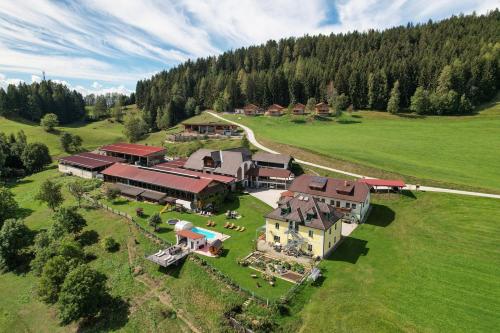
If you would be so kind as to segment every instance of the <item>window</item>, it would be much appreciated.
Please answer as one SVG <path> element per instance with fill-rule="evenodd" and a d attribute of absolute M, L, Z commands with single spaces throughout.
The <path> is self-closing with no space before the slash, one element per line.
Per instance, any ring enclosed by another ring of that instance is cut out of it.
<path fill-rule="evenodd" d="M 308 244 L 308 251 L 311 252 L 312 252 L 312 244 Z"/>
<path fill-rule="evenodd" d="M 336 237 L 334 237 L 334 245 L 336 242 Z"/>
<path fill-rule="evenodd" d="M 337 223 L 335 223 L 335 230 L 337 230 Z"/>
<path fill-rule="evenodd" d="M 335 201 L 334 200 L 330 200 L 330 205 L 334 205 L 335 203 Z"/>
<path fill-rule="evenodd" d="M 275 229 L 279 230 L 279 223 L 275 223 Z"/>
<path fill-rule="evenodd" d="M 311 230 L 309 230 L 308 234 L 311 239 L 313 236 L 313 231 Z"/>
<path fill-rule="evenodd" d="M 336 201 L 336 207 L 340 207 L 340 201 Z"/>
<path fill-rule="evenodd" d="M 352 209 L 356 209 L 356 205 L 354 202 L 352 205 Z"/>
<path fill-rule="evenodd" d="M 346 202 L 346 208 L 350 208 L 350 203 L 348 202 Z"/>
<path fill-rule="evenodd" d="M 329 234 L 331 235 L 331 227 L 329 230 Z"/>
<path fill-rule="evenodd" d="M 276 242 L 280 242 L 280 236 L 274 236 L 274 241 Z"/>
<path fill-rule="evenodd" d="M 328 248 L 331 248 L 331 242 L 328 243 Z"/>

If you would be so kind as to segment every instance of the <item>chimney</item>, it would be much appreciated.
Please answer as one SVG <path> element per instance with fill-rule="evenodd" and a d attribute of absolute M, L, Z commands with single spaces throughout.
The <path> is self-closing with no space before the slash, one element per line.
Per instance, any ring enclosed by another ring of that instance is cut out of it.
<path fill-rule="evenodd" d="M 347 180 L 344 180 L 344 185 L 346 188 L 348 183 Z"/>

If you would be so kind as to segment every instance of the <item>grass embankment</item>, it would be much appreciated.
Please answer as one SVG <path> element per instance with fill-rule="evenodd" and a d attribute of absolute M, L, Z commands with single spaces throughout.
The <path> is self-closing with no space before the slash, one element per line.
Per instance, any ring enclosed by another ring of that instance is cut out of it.
<path fill-rule="evenodd" d="M 243 123 L 255 131 L 257 139 L 281 151 L 291 153 L 295 156 L 347 170 L 374 176 L 403 176 L 407 181 L 418 182 L 429 185 L 452 186 L 458 188 L 475 189 L 500 193 L 500 178 L 498 172 L 500 144 L 500 103 L 496 102 L 475 115 L 470 116 L 444 117 L 434 116 L 424 117 L 408 115 L 393 115 L 385 112 L 367 111 L 354 112 L 353 116 L 345 115 L 340 119 L 330 118 L 326 120 L 308 121 L 306 117 L 296 117 L 289 115 L 281 117 L 248 117 L 236 115 L 223 115 L 229 119 Z"/>
<path fill-rule="evenodd" d="M 278 279 L 273 287 L 260 278 L 255 279 L 250 276 L 257 271 L 238 265 L 238 261 L 254 251 L 254 242 L 257 235 L 255 230 L 265 224 L 264 215 L 270 211 L 270 207 L 249 195 L 242 195 L 231 201 L 225 203 L 221 210 L 221 214 L 209 217 L 188 213 L 166 212 L 161 215 L 163 223 L 157 235 L 171 243 L 175 243 L 175 236 L 174 229 L 166 224 L 167 220 L 173 218 L 190 221 L 195 225 L 232 236 L 224 242 L 224 251 L 222 256 L 218 258 L 202 257 L 244 288 L 260 296 L 271 300 L 276 299 L 285 294 L 292 284 L 283 280 Z M 120 198 L 113 201 L 105 201 L 108 205 L 118 210 L 126 212 L 135 217 L 135 209 L 139 207 L 144 208 L 145 216 L 141 218 L 136 217 L 137 221 L 146 228 L 152 230 L 147 221 L 148 217 L 155 213 L 160 211 L 163 207 L 154 204 L 132 201 Z M 228 210 L 235 210 L 242 215 L 242 219 L 232 220 L 227 220 L 224 213 Z M 239 226 L 243 226 L 247 229 L 242 232 L 227 229 L 223 227 L 227 221 Z M 212 220 L 217 223 L 216 227 L 206 227 L 207 220 Z M 257 288 L 257 282 L 261 286 Z"/>
<path fill-rule="evenodd" d="M 369 220 L 344 241 L 331 258 L 320 263 L 327 277 L 320 288 L 307 288 L 297 298 L 291 310 L 298 315 L 283 318 L 282 326 L 290 331 L 317 332 L 345 331 L 354 332 L 493 332 L 500 326 L 499 312 L 500 306 L 500 255 L 500 226 L 496 217 L 500 214 L 499 200 L 432 193 L 417 193 L 416 198 L 391 196 L 376 196 Z"/>
<path fill-rule="evenodd" d="M 107 236 L 111 236 L 120 243 L 120 251 L 109 253 L 103 250 L 98 242 L 85 248 L 87 252 L 95 254 L 97 258 L 90 262 L 91 266 L 107 275 L 111 294 L 120 297 L 129 304 L 119 311 L 115 311 L 111 317 L 101 321 L 90 327 L 80 328 L 80 331 L 98 332 L 110 331 L 135 332 L 139 331 L 158 332 L 188 332 L 186 321 L 179 319 L 181 315 L 202 331 L 219 331 L 222 314 L 235 304 L 242 303 L 241 296 L 231 291 L 222 284 L 210 278 L 204 270 L 195 263 L 188 261 L 178 268 L 164 272 L 159 270 L 157 266 L 145 260 L 143 255 L 156 251 L 158 247 L 134 228 L 131 228 L 125 220 L 102 210 L 82 209 L 80 211 L 86 219 L 88 226 L 84 229 L 97 231 L 100 240 Z M 58 324 L 56 308 L 47 306 L 38 300 L 36 294 L 37 277 L 29 272 L 23 274 L 9 273 L 0 275 L 0 332 L 65 332 L 78 330 L 76 325 L 61 327 Z M 51 224 L 51 212 L 46 206 L 33 199 L 42 181 L 51 179 L 64 184 L 75 179 L 71 177 L 58 176 L 57 170 L 51 169 L 26 178 L 11 187 L 20 206 L 20 212 L 29 228 L 36 230 L 49 228 Z M 142 266 L 146 273 L 135 279 L 132 273 L 133 267 Z M 63 186 L 66 204 L 76 204 Z M 175 309 L 177 317 L 172 314 Z"/>
<path fill-rule="evenodd" d="M 20 130 L 23 130 L 27 136 L 29 142 L 40 142 L 47 145 L 52 156 L 59 156 L 68 155 L 63 150 L 60 143 L 60 136 L 62 132 L 67 132 L 72 134 L 81 136 L 83 140 L 82 150 L 92 150 L 102 145 L 126 140 L 123 134 L 123 125 L 119 123 L 105 120 L 88 123 L 83 122 L 70 124 L 57 127 L 55 131 L 50 133 L 45 131 L 37 124 L 25 121 L 16 121 L 0 117 L 0 131 L 7 134 L 16 133 Z"/>

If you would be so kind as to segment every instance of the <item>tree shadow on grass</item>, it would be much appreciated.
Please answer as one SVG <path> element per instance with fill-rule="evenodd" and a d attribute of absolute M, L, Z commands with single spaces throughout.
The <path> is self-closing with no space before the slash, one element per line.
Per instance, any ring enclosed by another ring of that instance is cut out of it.
<path fill-rule="evenodd" d="M 219 258 L 223 258 L 227 257 L 228 254 L 230 250 L 226 248 L 223 248 L 219 254 Z"/>
<path fill-rule="evenodd" d="M 401 195 L 407 197 L 411 199 L 417 199 L 413 192 L 409 190 L 402 190 L 401 193 Z"/>
<path fill-rule="evenodd" d="M 331 117 L 323 116 L 315 115 L 314 118 L 314 120 L 319 121 L 331 122 L 332 120 L 332 118 Z"/>
<path fill-rule="evenodd" d="M 220 214 L 225 214 L 227 210 L 236 210 L 240 208 L 240 201 L 239 196 L 231 194 L 229 194 L 221 207 L 220 212 Z"/>
<path fill-rule="evenodd" d="M 368 254 L 369 250 L 366 245 L 367 245 L 368 241 L 347 236 L 343 240 L 337 249 L 335 249 L 331 255 L 324 260 L 331 261 L 342 261 L 347 262 L 352 264 L 356 264 L 360 256 L 365 256 Z"/>
<path fill-rule="evenodd" d="M 425 119 L 426 117 L 425 115 L 421 115 L 412 113 L 397 113 L 396 115 L 401 118 L 414 119 Z"/>
<path fill-rule="evenodd" d="M 79 243 L 83 246 L 87 246 L 92 245 L 98 242 L 99 240 L 99 234 L 94 230 L 86 230 L 79 235 L 77 239 Z"/>
<path fill-rule="evenodd" d="M 109 332 L 118 330 L 126 325 L 128 321 L 128 317 L 130 313 L 130 304 L 125 300 L 119 297 L 108 296 L 109 297 L 104 306 L 102 311 L 97 318 L 87 320 L 82 322 L 76 332 Z"/>
<path fill-rule="evenodd" d="M 338 120 L 337 118 L 337 123 L 342 124 L 354 124 L 361 123 L 361 121 L 356 119 L 350 118 L 339 118 Z"/>
<path fill-rule="evenodd" d="M 390 208 L 386 206 L 378 204 L 372 204 L 371 212 L 368 218 L 365 223 L 366 224 L 372 225 L 380 227 L 386 227 L 390 225 L 394 221 L 395 217 L 395 212 Z"/>
<path fill-rule="evenodd" d="M 130 201 L 126 199 L 116 199 L 118 200 L 114 200 L 112 203 L 117 206 L 126 205 L 130 203 Z"/>
<path fill-rule="evenodd" d="M 16 217 L 20 219 L 24 219 L 30 216 L 34 211 L 34 210 L 27 208 L 18 208 L 16 211 Z"/>
<path fill-rule="evenodd" d="M 158 270 L 159 271 L 172 277 L 177 279 L 179 278 L 182 267 L 186 259 L 184 258 L 176 264 L 172 265 L 174 266 L 167 267 L 157 266 L 159 267 Z"/>

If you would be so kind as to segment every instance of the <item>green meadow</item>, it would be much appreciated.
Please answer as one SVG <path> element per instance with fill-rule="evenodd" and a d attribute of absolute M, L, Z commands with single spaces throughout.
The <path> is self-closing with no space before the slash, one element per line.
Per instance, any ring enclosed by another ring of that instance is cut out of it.
<path fill-rule="evenodd" d="M 499 311 L 500 307 L 500 232 L 498 200 L 432 193 L 416 193 L 415 196 L 375 195 L 372 213 L 367 222 L 356 229 L 327 260 L 322 261 L 320 265 L 325 276 L 321 286 L 304 289 L 291 304 L 291 312 L 297 315 L 282 318 L 283 331 L 318 332 L 492 332 L 500 327 Z"/>
<path fill-rule="evenodd" d="M 48 306 L 38 300 L 36 293 L 37 277 L 30 272 L 11 272 L 0 275 L 0 332 L 107 332 L 111 331 L 124 332 L 191 332 L 184 320 L 180 320 L 180 314 L 201 331 L 219 331 L 223 313 L 236 304 L 243 302 L 242 297 L 211 277 L 197 264 L 187 260 L 183 265 L 168 271 L 159 270 L 157 266 L 145 260 L 143 256 L 158 250 L 158 245 L 130 226 L 125 219 L 99 209 L 81 208 L 80 212 L 86 219 L 88 225 L 84 231 L 96 231 L 100 240 L 111 235 L 121 246 L 117 252 L 109 253 L 103 250 L 98 241 L 91 245 L 85 247 L 85 252 L 93 254 L 97 257 L 88 264 L 107 275 L 110 293 L 121 298 L 124 302 L 123 307 L 114 310 L 112 315 L 105 317 L 89 326 L 79 327 L 75 324 L 63 327 L 58 324 L 56 307 Z M 20 207 L 20 212 L 29 228 L 35 231 L 49 228 L 52 222 L 51 212 L 46 206 L 33 199 L 40 185 L 45 179 L 51 179 L 64 185 L 75 178 L 60 176 L 56 170 L 52 168 L 25 178 L 17 183 L 9 184 Z M 76 204 L 63 185 L 65 200 L 65 205 Z M 133 270 L 139 265 L 145 273 L 134 279 Z M 166 298 L 168 305 L 163 302 Z"/>
<path fill-rule="evenodd" d="M 423 117 L 403 114 L 397 115 L 373 111 L 357 111 L 351 115 L 345 114 L 338 119 L 333 117 L 320 120 L 313 120 L 307 117 L 286 115 L 281 117 L 248 117 L 236 115 L 223 115 L 229 119 L 237 121 L 253 129 L 258 140 L 282 150 L 294 153 L 297 158 L 303 153 L 308 159 L 322 158 L 317 162 L 325 162 L 333 166 L 345 167 L 349 171 L 355 170 L 359 172 L 377 176 L 378 170 L 413 181 L 429 185 L 445 185 L 463 188 L 481 189 L 485 191 L 500 192 L 500 134 L 500 103 L 496 102 L 475 115 L 469 116 L 445 117 L 433 116 Z"/>

